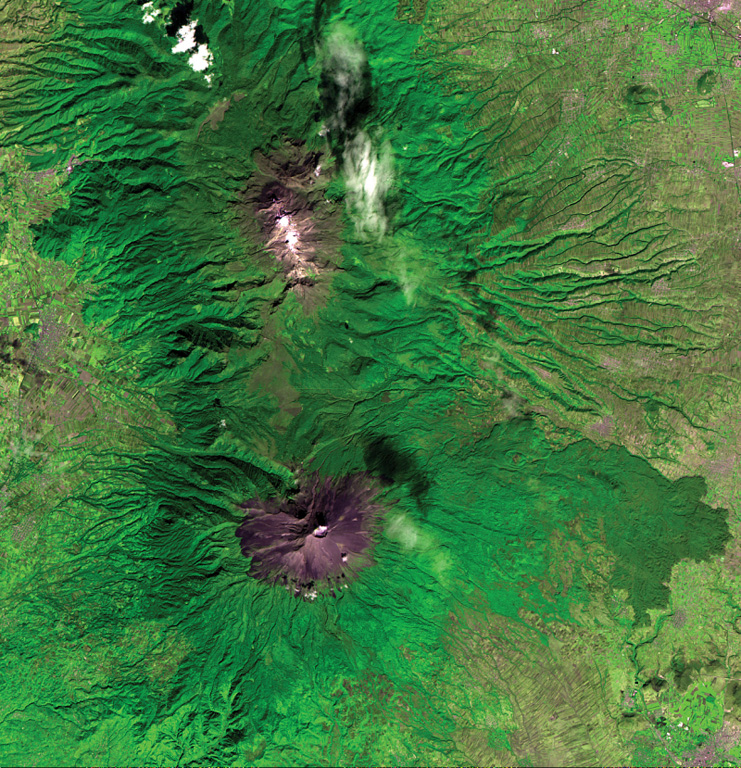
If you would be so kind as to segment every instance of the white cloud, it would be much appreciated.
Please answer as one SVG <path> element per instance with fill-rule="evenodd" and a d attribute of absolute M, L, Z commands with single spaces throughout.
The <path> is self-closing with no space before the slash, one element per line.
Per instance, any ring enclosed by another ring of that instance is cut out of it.
<path fill-rule="evenodd" d="M 161 12 L 161 10 L 154 8 L 154 2 L 147 2 L 141 7 L 144 12 L 143 21 L 145 23 L 152 23 Z"/>
<path fill-rule="evenodd" d="M 199 72 L 204 72 L 210 67 L 213 62 L 213 54 L 208 48 L 206 44 L 199 44 L 196 49 L 196 41 L 195 32 L 199 21 L 195 19 L 188 24 L 181 27 L 177 32 L 178 43 L 172 49 L 172 53 L 190 53 L 188 63 L 192 70 Z M 211 74 L 203 74 L 210 87 L 213 75 Z"/>
<path fill-rule="evenodd" d="M 189 59 L 189 65 L 193 70 L 198 72 L 206 70 L 210 66 L 213 61 L 213 55 L 205 44 L 200 44 L 196 52 L 191 55 Z"/>
<path fill-rule="evenodd" d="M 364 87 L 364 74 L 367 67 L 367 58 L 362 44 L 357 38 L 353 30 L 344 23 L 340 22 L 334 25 L 324 44 L 324 63 L 325 69 L 335 82 L 337 93 L 334 114 L 328 118 L 330 130 L 339 129 L 343 131 L 347 129 L 347 119 L 356 102 L 362 95 Z"/>
<path fill-rule="evenodd" d="M 173 47 L 172 52 L 174 53 L 187 52 L 196 46 L 195 36 L 195 31 L 197 24 L 197 19 L 180 28 L 177 32 L 178 43 Z"/>
<path fill-rule="evenodd" d="M 367 233 L 379 239 L 385 234 L 387 223 L 384 212 L 384 197 L 391 184 L 392 178 L 393 161 L 390 144 L 386 143 L 381 147 L 380 152 L 376 151 L 369 136 L 365 132 L 361 132 L 345 145 L 344 170 L 349 210 L 354 219 L 358 233 Z"/>

